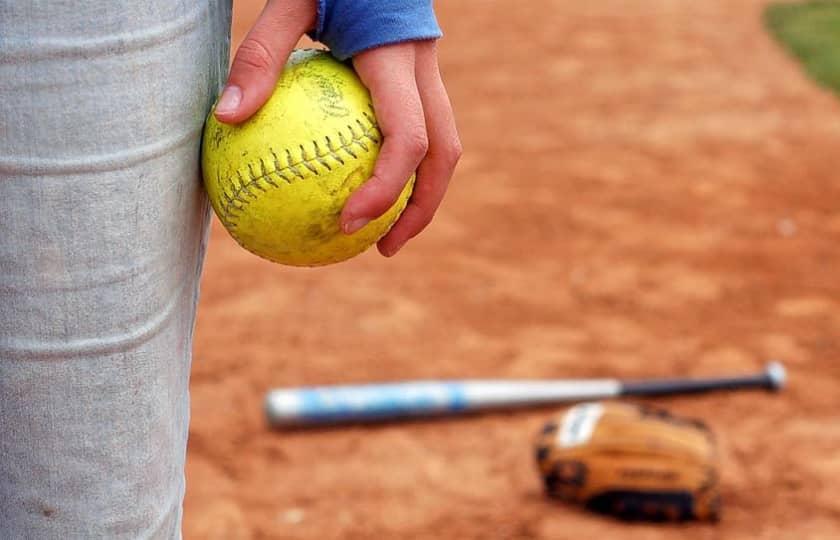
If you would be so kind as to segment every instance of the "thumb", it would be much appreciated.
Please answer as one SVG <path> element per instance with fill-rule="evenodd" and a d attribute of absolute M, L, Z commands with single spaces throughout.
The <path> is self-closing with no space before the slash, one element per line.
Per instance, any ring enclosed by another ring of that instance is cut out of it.
<path fill-rule="evenodd" d="M 303 33 L 313 26 L 316 14 L 315 2 L 311 0 L 270 0 L 260 15 L 257 21 L 237 50 L 230 71 L 227 83 L 217 104 L 214 114 L 219 121 L 230 124 L 243 122 L 252 116 L 269 98 L 291 51 Z"/>

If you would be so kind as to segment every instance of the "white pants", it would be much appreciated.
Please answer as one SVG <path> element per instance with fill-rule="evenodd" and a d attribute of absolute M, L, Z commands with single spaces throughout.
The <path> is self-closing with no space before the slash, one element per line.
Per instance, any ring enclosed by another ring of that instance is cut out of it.
<path fill-rule="evenodd" d="M 210 213 L 198 172 L 202 122 L 227 72 L 230 0 L 0 0 L 0 539 L 179 538 L 189 412 L 188 383 L 195 310 Z"/>

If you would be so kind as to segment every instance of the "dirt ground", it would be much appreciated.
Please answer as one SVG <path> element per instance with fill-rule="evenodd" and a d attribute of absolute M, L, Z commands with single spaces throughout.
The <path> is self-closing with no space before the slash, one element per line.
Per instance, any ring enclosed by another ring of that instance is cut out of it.
<path fill-rule="evenodd" d="M 840 537 L 840 279 L 840 151 L 840 101 L 814 86 L 762 29 L 762 0 L 614 0 L 522 2 L 437 2 L 446 37 L 440 44 L 442 67 L 457 112 L 465 153 L 444 206 L 430 229 L 390 261 L 373 252 L 346 263 L 322 269 L 290 269 L 262 261 L 238 247 L 216 222 L 203 283 L 193 376 L 185 529 L 189 539 L 334 538 L 555 539 L 824 539 Z M 263 394 L 271 387 L 418 378 L 515 377 L 528 378 L 699 375 L 754 372 L 772 357 L 784 360 L 791 374 L 790 388 L 777 396 L 758 392 L 654 400 L 672 411 L 706 419 L 720 439 L 724 517 L 719 525 L 660 526 L 626 525 L 544 499 L 532 461 L 532 439 L 552 409 L 373 427 L 287 432 L 267 430 L 262 413 Z M 238 1 L 237 36 L 259 7 Z"/>

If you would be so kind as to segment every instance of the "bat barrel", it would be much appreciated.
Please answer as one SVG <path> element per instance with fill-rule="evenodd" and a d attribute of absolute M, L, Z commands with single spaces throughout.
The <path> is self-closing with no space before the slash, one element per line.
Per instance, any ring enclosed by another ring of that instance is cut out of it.
<path fill-rule="evenodd" d="M 265 404 L 268 421 L 274 426 L 299 426 L 378 421 L 401 417 L 426 416 L 460 412 L 466 407 L 466 398 L 462 387 L 459 383 L 437 382 L 408 382 L 404 383 L 335 386 L 329 386 L 275 390 L 268 393 Z"/>
<path fill-rule="evenodd" d="M 401 418 L 452 415 L 466 412 L 500 408 L 512 408 L 538 404 L 604 398 L 618 395 L 620 385 L 617 380 L 539 381 L 415 381 L 400 383 L 317 387 L 275 390 L 268 393 L 265 405 L 268 422 L 276 426 L 300 426 L 379 421 Z"/>

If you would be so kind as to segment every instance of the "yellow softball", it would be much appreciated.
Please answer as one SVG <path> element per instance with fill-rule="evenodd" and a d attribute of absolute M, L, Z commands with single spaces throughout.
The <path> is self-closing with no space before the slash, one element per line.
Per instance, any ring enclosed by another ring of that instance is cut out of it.
<path fill-rule="evenodd" d="M 234 239 L 247 250 L 272 261 L 295 266 L 318 266 L 342 261 L 361 253 L 386 234 L 407 204 L 413 185 L 413 175 L 393 208 L 352 235 L 346 235 L 340 230 L 339 215 L 350 194 L 370 177 L 381 145 L 381 138 L 368 91 L 351 68 L 321 50 L 300 50 L 293 52 L 270 99 L 251 119 L 237 126 L 219 123 L 211 112 L 205 126 L 202 147 L 202 163 L 204 183 L 216 214 Z"/>

